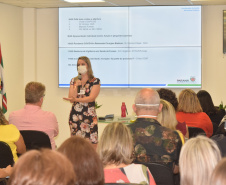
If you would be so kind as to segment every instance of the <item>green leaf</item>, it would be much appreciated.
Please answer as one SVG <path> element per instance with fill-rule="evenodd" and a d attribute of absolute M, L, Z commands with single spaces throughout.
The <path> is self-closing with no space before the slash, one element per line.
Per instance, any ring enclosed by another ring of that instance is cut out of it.
<path fill-rule="evenodd" d="M 95 101 L 95 109 L 97 109 L 101 107 L 103 105 L 98 105 L 97 101 L 96 103 Z"/>

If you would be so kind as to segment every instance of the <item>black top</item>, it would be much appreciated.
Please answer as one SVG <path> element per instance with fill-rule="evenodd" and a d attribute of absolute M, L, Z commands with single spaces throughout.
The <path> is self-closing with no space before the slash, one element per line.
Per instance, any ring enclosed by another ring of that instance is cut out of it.
<path fill-rule="evenodd" d="M 225 110 L 224 109 L 220 109 L 216 114 L 210 115 L 209 116 L 212 122 L 217 124 L 218 126 L 225 115 Z"/>

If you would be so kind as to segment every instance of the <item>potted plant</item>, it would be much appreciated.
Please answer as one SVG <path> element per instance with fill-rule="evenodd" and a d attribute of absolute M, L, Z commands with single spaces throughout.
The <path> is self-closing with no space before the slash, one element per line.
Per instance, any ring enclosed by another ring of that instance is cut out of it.
<path fill-rule="evenodd" d="M 96 103 L 95 101 L 95 109 L 97 109 L 101 107 L 103 105 L 98 105 L 97 101 Z"/>
<path fill-rule="evenodd" d="M 226 108 L 226 104 L 224 107 L 223 102 L 222 100 L 220 106 L 219 104 L 219 109 L 225 109 Z"/>

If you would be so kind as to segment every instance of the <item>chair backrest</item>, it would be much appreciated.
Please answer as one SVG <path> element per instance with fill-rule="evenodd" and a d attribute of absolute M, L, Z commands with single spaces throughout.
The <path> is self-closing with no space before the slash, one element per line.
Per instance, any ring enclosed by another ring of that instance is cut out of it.
<path fill-rule="evenodd" d="M 148 167 L 156 183 L 156 185 L 174 185 L 175 183 L 174 184 L 174 179 L 173 170 L 166 166 L 162 164 L 158 163 L 140 163 L 138 164 L 142 164 Z"/>
<path fill-rule="evenodd" d="M 0 181 L 0 185 L 7 185 L 7 179 L 5 178 L 1 178 Z"/>
<path fill-rule="evenodd" d="M 216 131 L 215 135 L 222 134 L 224 134 L 226 137 L 226 127 L 225 122 L 226 124 L 226 120 L 224 117 L 218 127 L 217 131 Z"/>
<path fill-rule="evenodd" d="M 36 149 L 46 148 L 50 148 L 51 150 L 51 144 L 49 136 L 45 133 L 41 131 L 31 130 L 20 130 L 20 132 L 23 137 L 26 147 L 27 150 Z"/>
<path fill-rule="evenodd" d="M 223 134 L 218 134 L 211 137 L 211 139 L 215 141 L 217 144 L 221 152 L 222 156 L 222 157 L 226 157 L 226 144 L 225 146 L 226 140 L 226 136 Z"/>
<path fill-rule="evenodd" d="M 6 143 L 2 141 L 0 141 L 0 168 L 4 168 L 8 166 L 9 165 L 13 166 L 14 162 L 13 155 L 9 145 Z"/>
<path fill-rule="evenodd" d="M 206 134 L 204 130 L 200 128 L 196 127 L 188 127 L 189 133 L 189 138 L 196 137 L 198 135 L 202 135 L 206 136 Z"/>
<path fill-rule="evenodd" d="M 103 185 L 140 185 L 142 184 L 132 183 L 106 183 Z"/>

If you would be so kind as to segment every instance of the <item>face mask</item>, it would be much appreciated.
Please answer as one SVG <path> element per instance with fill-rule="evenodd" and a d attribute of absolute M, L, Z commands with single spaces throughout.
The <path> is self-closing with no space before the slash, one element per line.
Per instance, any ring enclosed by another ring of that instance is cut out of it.
<path fill-rule="evenodd" d="M 84 74 L 88 71 L 87 70 L 86 66 L 78 66 L 78 73 L 83 74 Z"/>

